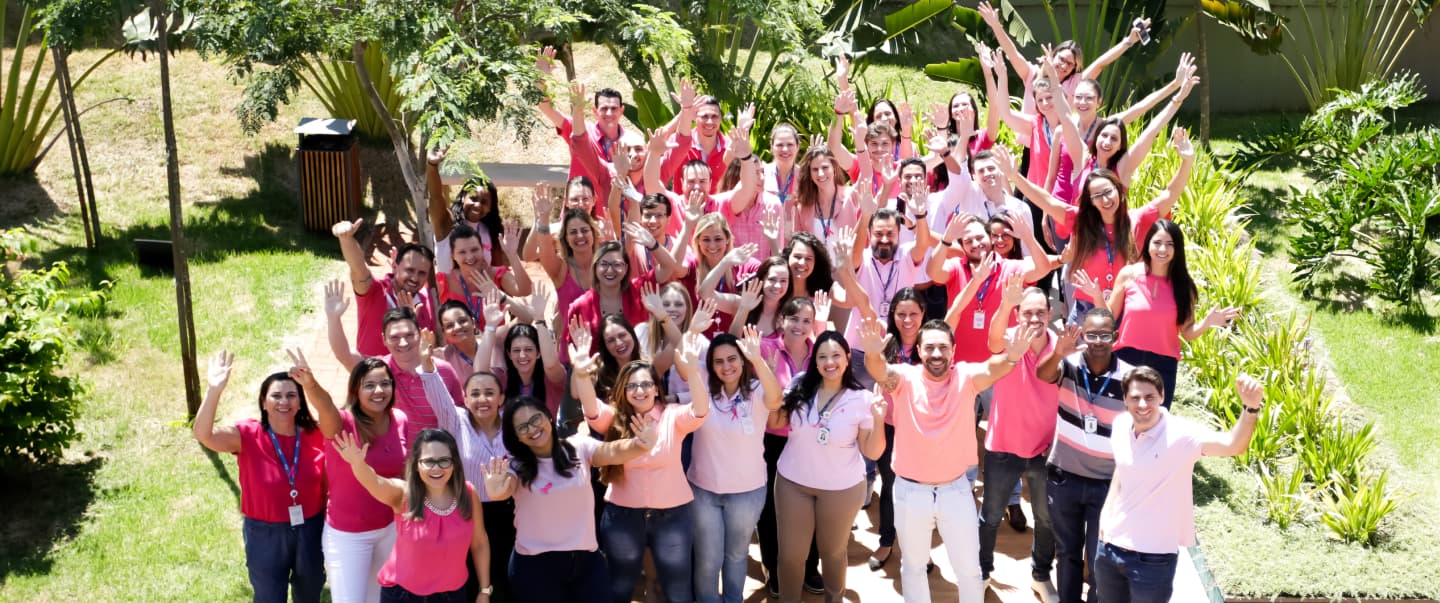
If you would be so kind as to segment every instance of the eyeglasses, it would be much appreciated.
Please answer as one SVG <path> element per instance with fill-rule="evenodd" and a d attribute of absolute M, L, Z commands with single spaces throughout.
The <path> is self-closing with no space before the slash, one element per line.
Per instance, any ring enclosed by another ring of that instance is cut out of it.
<path fill-rule="evenodd" d="M 528 420 L 515 426 L 516 435 L 525 436 L 535 430 L 540 429 L 545 422 L 545 418 L 543 414 L 536 413 Z"/>
<path fill-rule="evenodd" d="M 629 383 L 625 385 L 625 390 L 630 393 L 640 393 L 652 390 L 656 387 L 656 383 L 652 382 L 641 382 Z"/>
<path fill-rule="evenodd" d="M 1109 343 L 1114 341 L 1116 335 L 1112 332 L 1085 332 L 1083 336 L 1084 341 L 1088 343 Z"/>
<path fill-rule="evenodd" d="M 601 262 L 597 264 L 599 269 L 605 271 L 619 271 L 623 270 L 628 266 L 623 262 Z"/>
<path fill-rule="evenodd" d="M 362 384 L 361 389 L 367 392 L 372 392 L 380 390 L 389 389 L 393 388 L 394 383 L 390 379 L 377 382 L 367 382 Z"/>
<path fill-rule="evenodd" d="M 1092 191 L 1092 197 L 1099 198 L 1108 198 L 1116 196 L 1118 192 L 1116 188 L 1109 188 L 1104 190 L 1098 191 Z"/>
<path fill-rule="evenodd" d="M 453 463 L 453 459 L 450 457 L 441 457 L 437 458 L 422 458 L 418 460 L 420 466 L 427 469 L 448 469 L 452 467 Z"/>

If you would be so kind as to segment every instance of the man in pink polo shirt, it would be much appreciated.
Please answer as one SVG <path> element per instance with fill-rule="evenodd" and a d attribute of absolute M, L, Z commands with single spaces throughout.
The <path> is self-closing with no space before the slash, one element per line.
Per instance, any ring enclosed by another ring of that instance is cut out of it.
<path fill-rule="evenodd" d="M 1035 521 L 1031 551 L 1032 587 L 1043 603 L 1058 603 L 1058 594 L 1051 580 L 1054 552 L 1054 538 L 1046 499 L 1046 456 L 1054 436 L 1058 399 L 1058 386 L 1037 379 L 1036 368 L 1042 358 L 1053 350 L 1056 337 L 1048 328 L 1052 313 L 1044 290 L 1034 287 L 1026 288 L 1020 275 L 1012 275 L 1005 285 L 998 313 L 989 328 L 989 348 L 992 353 L 1004 352 L 1009 334 L 1019 329 L 1036 328 L 1043 334 L 1031 341 L 1017 368 L 994 383 L 985 438 L 985 485 L 981 509 L 980 562 L 982 573 L 987 579 L 994 568 L 994 552 L 998 529 L 1014 490 L 1022 476 L 1029 487 Z M 1007 329 L 1007 319 L 1017 308 L 1019 325 Z"/>
<path fill-rule="evenodd" d="M 1131 370 L 1122 380 L 1126 412 L 1115 419 L 1111 440 L 1115 465 L 1110 491 L 1100 514 L 1099 546 L 1093 566 L 1100 601 L 1124 603 L 1164 603 L 1170 600 L 1179 547 L 1195 545 L 1192 485 L 1194 463 L 1202 456 L 1235 456 L 1247 451 L 1263 404 L 1263 385 L 1245 374 L 1236 379 L 1236 389 L 1244 409 L 1229 432 L 1217 432 L 1184 418 L 1170 415 L 1164 404 L 1164 380 L 1157 370 L 1143 366 Z"/>
<path fill-rule="evenodd" d="M 392 256 L 392 272 L 377 280 L 371 272 L 355 233 L 364 222 L 363 218 L 354 222 L 342 221 L 332 226 L 332 233 L 338 240 L 349 270 L 350 278 L 356 301 L 356 341 L 359 352 L 366 356 L 381 356 L 387 353 L 381 334 L 381 316 L 389 309 L 399 306 L 409 307 L 416 313 L 419 328 L 435 330 L 435 310 L 427 287 L 434 262 L 434 254 L 430 249 L 417 243 L 405 243 Z"/>
<path fill-rule="evenodd" d="M 965 475 L 968 468 L 977 463 L 973 404 L 977 392 L 990 386 L 1021 362 L 1030 343 L 1044 333 L 1043 327 L 1028 325 L 1010 335 L 1004 354 L 996 354 L 983 363 L 954 363 L 953 358 L 954 333 L 943 321 L 933 320 L 921 326 L 917 347 L 924 366 L 885 363 L 883 352 L 886 342 L 885 329 L 879 321 L 866 318 L 860 328 L 867 372 L 893 397 L 895 417 L 895 436 L 892 461 L 897 478 L 895 486 L 895 521 L 901 556 L 901 591 L 907 603 L 931 602 L 926 571 L 933 530 L 939 529 L 958 583 L 958 601 L 982 601 L 985 593 L 978 558 L 978 531 L 970 480 Z"/>

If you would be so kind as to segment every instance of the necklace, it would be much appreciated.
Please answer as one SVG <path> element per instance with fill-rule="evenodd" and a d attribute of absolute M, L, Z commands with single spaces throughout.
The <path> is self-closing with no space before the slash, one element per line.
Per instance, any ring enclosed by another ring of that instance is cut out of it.
<path fill-rule="evenodd" d="M 425 507 L 438 516 L 447 516 L 454 512 L 458 505 L 458 497 L 453 497 L 449 506 L 443 510 L 435 506 L 427 495 L 424 502 Z"/>

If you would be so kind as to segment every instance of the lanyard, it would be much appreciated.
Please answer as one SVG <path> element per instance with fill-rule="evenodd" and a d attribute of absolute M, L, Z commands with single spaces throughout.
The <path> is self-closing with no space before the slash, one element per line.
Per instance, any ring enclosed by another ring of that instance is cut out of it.
<path fill-rule="evenodd" d="M 782 185 L 780 180 L 780 176 L 777 163 L 777 170 L 775 176 L 778 190 L 777 195 L 782 205 L 785 203 L 789 196 L 789 192 L 796 172 L 796 167 L 792 166 L 791 170 L 789 175 Z"/>
<path fill-rule="evenodd" d="M 460 349 L 458 345 L 453 347 L 455 351 L 467 365 L 469 365 L 473 367 L 474 363 L 472 359 Z"/>
<path fill-rule="evenodd" d="M 983 304 L 987 293 L 990 288 L 995 276 L 995 272 L 992 272 L 982 284 L 976 296 L 976 307 L 983 310 Z"/>
<path fill-rule="evenodd" d="M 816 423 L 819 426 L 824 427 L 824 422 L 828 421 L 829 412 L 830 408 L 838 397 L 845 389 L 841 388 L 827 400 L 826 404 L 820 409 Z M 812 410 L 817 404 L 819 391 L 818 390 L 812 400 Z"/>
<path fill-rule="evenodd" d="M 475 296 L 472 295 L 468 286 L 467 280 L 462 273 L 458 279 L 461 285 L 465 298 L 464 302 L 471 312 L 473 316 L 483 319 L 483 314 L 480 308 L 476 308 L 477 304 L 473 303 Z"/>
<path fill-rule="evenodd" d="M 898 260 L 892 260 L 889 264 L 889 273 L 888 277 L 881 281 L 882 291 L 881 289 L 882 304 L 888 304 L 893 294 L 891 291 L 891 285 L 898 285 L 896 279 L 896 275 L 898 268 Z M 872 257 L 872 266 L 876 273 L 877 281 L 880 277 L 880 269 L 878 261 Z"/>
<path fill-rule="evenodd" d="M 828 241 L 831 234 L 831 226 L 833 223 L 837 209 L 837 200 L 839 188 L 837 186 L 834 193 L 832 193 L 830 214 L 828 219 L 817 209 L 817 218 L 820 222 L 824 234 L 824 238 Z"/>
<path fill-rule="evenodd" d="M 1108 372 L 1104 381 L 1098 391 L 1092 391 L 1090 385 L 1090 375 L 1087 364 L 1082 357 L 1080 365 L 1087 396 L 1087 404 L 1092 407 L 1094 406 L 1094 401 L 1103 393 L 1110 383 L 1113 377 L 1113 371 Z"/>
<path fill-rule="evenodd" d="M 737 419 L 744 418 L 748 418 L 750 414 L 747 407 L 742 413 L 744 394 L 738 391 L 735 395 L 730 398 L 730 405 L 727 409 L 719 404 L 720 396 L 715 397 L 716 402 L 715 406 L 717 410 L 723 413 L 728 413 L 733 418 Z"/>
<path fill-rule="evenodd" d="M 600 149 L 602 158 L 607 161 L 612 161 L 612 150 L 615 142 L 605 137 L 603 133 L 600 133 Z M 619 134 L 624 135 L 622 130 Z"/>
<path fill-rule="evenodd" d="M 1113 282 L 1114 278 L 1114 252 L 1111 241 L 1108 235 L 1105 240 L 1105 250 L 1107 258 L 1106 273 L 1106 279 L 1107 283 Z M 1095 300 L 1099 303 L 1105 300 Z"/>
<path fill-rule="evenodd" d="M 290 487 L 290 496 L 293 502 L 297 499 L 298 495 L 295 485 L 298 469 L 300 450 L 300 443 L 301 435 L 298 430 L 295 436 L 295 441 L 293 457 L 293 463 L 285 456 L 275 433 L 268 425 L 266 431 L 273 445 Z"/>

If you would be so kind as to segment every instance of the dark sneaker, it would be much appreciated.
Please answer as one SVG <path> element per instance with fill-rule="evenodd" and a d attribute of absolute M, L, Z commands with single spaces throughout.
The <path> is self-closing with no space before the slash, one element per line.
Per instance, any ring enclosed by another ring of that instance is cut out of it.
<path fill-rule="evenodd" d="M 817 574 L 805 578 L 803 587 L 806 592 L 812 594 L 825 594 L 825 586 L 822 577 Z"/>
<path fill-rule="evenodd" d="M 1024 532 L 1027 527 L 1027 518 L 1023 511 L 1022 507 L 1018 504 L 1012 504 L 1007 507 L 1008 524 L 1017 532 Z"/>

